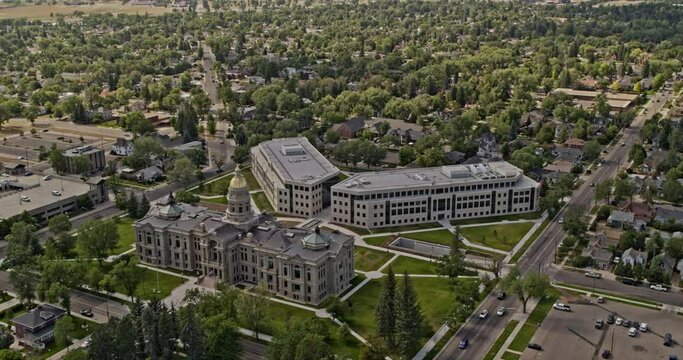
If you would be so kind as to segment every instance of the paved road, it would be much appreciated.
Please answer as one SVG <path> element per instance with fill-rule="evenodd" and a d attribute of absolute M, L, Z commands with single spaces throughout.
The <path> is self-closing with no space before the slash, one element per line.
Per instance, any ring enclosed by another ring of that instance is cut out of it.
<path fill-rule="evenodd" d="M 203 44 L 203 57 L 202 61 L 204 70 L 204 90 L 208 96 L 211 100 L 213 105 L 219 105 L 218 88 L 218 80 L 215 72 L 213 67 L 214 65 L 215 58 L 211 50 L 210 46 Z"/>
<path fill-rule="evenodd" d="M 597 290 L 603 290 L 612 293 L 616 293 L 631 297 L 641 298 L 677 306 L 683 306 L 683 296 L 678 292 L 673 291 L 667 292 L 661 292 L 650 289 L 648 285 L 634 286 L 625 285 L 616 281 L 605 279 L 594 280 L 585 276 L 581 273 L 571 271 L 561 270 L 554 275 L 555 280 L 561 282 L 579 285 L 588 288 L 594 288 Z"/>
<path fill-rule="evenodd" d="M 638 140 L 638 133 L 645 120 L 650 118 L 661 110 L 670 97 L 670 93 L 660 92 L 653 96 L 652 100 L 645 105 L 643 112 L 636 117 L 630 128 L 624 129 L 622 138 L 619 143 L 609 149 L 607 154 L 603 156 L 605 163 L 602 167 L 597 168 L 591 176 L 583 176 L 584 184 L 578 189 L 574 191 L 573 196 L 568 202 L 567 207 L 580 207 L 589 210 L 593 201 L 593 188 L 589 185 L 616 176 L 619 167 L 627 161 L 629 148 Z M 477 321 L 476 315 L 483 309 L 494 311 L 499 306 L 499 301 L 493 296 L 488 296 L 473 315 L 475 318 L 468 321 L 449 341 L 436 359 L 482 359 L 496 340 L 507 322 L 494 317 L 484 321 Z M 556 269 L 550 266 L 554 259 L 556 249 L 564 236 L 561 224 L 553 221 L 520 259 L 518 263 L 520 269 L 524 274 L 533 271 L 543 271 L 554 277 Z M 469 348 L 464 351 L 458 349 L 458 342 L 463 338 L 468 338 L 470 342 Z M 510 308 L 516 308 L 520 306 L 518 301 L 511 299 L 504 305 Z M 615 288 L 620 284 L 612 281 Z M 557 216 L 563 216 L 563 211 Z"/>

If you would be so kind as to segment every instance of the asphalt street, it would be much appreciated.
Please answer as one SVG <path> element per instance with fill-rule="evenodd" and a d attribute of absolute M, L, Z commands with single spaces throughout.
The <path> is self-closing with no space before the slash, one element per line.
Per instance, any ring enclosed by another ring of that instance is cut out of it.
<path fill-rule="evenodd" d="M 638 133 L 645 120 L 650 118 L 661 110 L 672 94 L 666 92 L 657 92 L 644 107 L 643 111 L 636 117 L 630 127 L 623 130 L 623 137 L 607 150 L 607 154 L 603 155 L 604 165 L 594 170 L 592 175 L 582 177 L 584 182 L 579 189 L 575 190 L 565 209 L 575 207 L 585 208 L 588 212 L 594 200 L 593 189 L 590 185 L 616 176 L 620 166 L 625 165 L 631 146 L 638 141 Z M 477 315 L 483 308 L 493 312 L 500 305 L 494 294 L 481 301 L 481 305 L 470 318 L 448 342 L 435 359 L 482 359 L 499 336 L 507 322 L 505 318 L 492 317 L 483 321 L 478 321 Z M 523 274 L 532 271 L 544 272 L 554 277 L 557 271 L 554 267 L 550 266 L 554 260 L 556 249 L 564 236 L 561 224 L 553 220 L 546 229 L 519 260 L 518 265 Z M 632 294 L 638 288 L 628 289 L 620 288 L 623 284 L 608 280 L 601 280 L 605 286 L 613 287 L 618 292 L 625 291 L 624 294 Z M 471 342 L 466 350 L 458 350 L 458 342 L 465 337 Z M 512 309 L 518 308 L 521 304 L 515 299 L 509 299 L 505 306 Z M 656 300 L 652 295 L 659 295 L 646 292 L 647 297 Z M 556 216 L 562 217 L 565 210 Z M 607 286 L 607 282 L 614 283 Z"/>

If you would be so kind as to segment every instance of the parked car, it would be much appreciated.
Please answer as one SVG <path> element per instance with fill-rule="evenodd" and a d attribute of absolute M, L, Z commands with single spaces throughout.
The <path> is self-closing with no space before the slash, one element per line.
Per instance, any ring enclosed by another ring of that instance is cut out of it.
<path fill-rule="evenodd" d="M 601 279 L 602 275 L 602 274 L 594 272 L 586 272 L 585 275 L 587 277 L 598 279 Z"/>
<path fill-rule="evenodd" d="M 482 319 L 483 319 L 487 318 L 488 314 L 488 310 L 482 310 L 479 314 L 479 318 Z"/>
<path fill-rule="evenodd" d="M 93 317 L 93 314 L 92 309 L 88 308 L 84 309 L 83 308 L 80 312 L 81 315 L 87 317 Z"/>
<path fill-rule="evenodd" d="M 63 194 L 60 191 L 54 190 L 52 191 L 52 195 L 56 196 L 60 196 Z"/>
<path fill-rule="evenodd" d="M 623 284 L 628 285 L 635 286 L 639 286 L 640 284 L 641 283 L 637 280 L 628 278 L 622 278 L 621 281 Z"/>
<path fill-rule="evenodd" d="M 540 351 L 544 350 L 543 349 L 541 345 L 536 343 L 529 343 L 527 346 L 528 348 Z"/>
<path fill-rule="evenodd" d="M 631 325 L 631 321 L 627 319 L 624 319 L 622 325 L 625 327 L 630 327 Z"/>
<path fill-rule="evenodd" d="M 614 314 L 608 314 L 606 322 L 609 324 L 614 324 L 615 322 L 615 318 Z"/>
<path fill-rule="evenodd" d="M 555 309 L 563 311 L 570 312 L 571 310 L 570 306 L 560 303 L 555 303 L 553 306 Z"/>
<path fill-rule="evenodd" d="M 597 300 L 597 302 L 601 304 L 606 302 L 605 301 L 605 300 L 603 296 L 599 296 Z"/>
<path fill-rule="evenodd" d="M 502 307 L 499 307 L 496 313 L 497 316 L 503 316 L 505 314 L 506 310 L 506 308 L 501 306 Z"/>
<path fill-rule="evenodd" d="M 628 333 L 629 336 L 632 337 L 636 337 L 637 333 L 637 329 L 635 327 L 631 327 Z"/>
<path fill-rule="evenodd" d="M 647 332 L 649 328 L 648 329 L 648 324 L 646 323 L 640 323 L 639 328 L 638 326 L 639 330 L 639 331 L 643 332 Z"/>
<path fill-rule="evenodd" d="M 602 329 L 604 325 L 604 321 L 601 319 L 597 319 L 594 325 L 594 327 L 597 329 Z"/>
<path fill-rule="evenodd" d="M 89 348 L 91 343 L 91 339 L 89 338 L 87 339 L 82 343 L 80 347 L 83 349 L 85 349 Z"/>
<path fill-rule="evenodd" d="M 501 292 L 497 295 L 497 299 L 499 300 L 503 300 L 506 299 L 507 295 L 505 292 Z"/>
<path fill-rule="evenodd" d="M 656 285 L 651 285 L 650 288 L 654 290 L 659 291 L 665 292 L 668 291 L 668 288 L 660 284 L 654 284 Z"/>
<path fill-rule="evenodd" d="M 461 349 L 466 349 L 469 343 L 469 342 L 467 338 L 465 338 L 460 341 L 458 346 L 460 350 Z"/>
<path fill-rule="evenodd" d="M 601 357 L 604 359 L 609 359 L 611 356 L 611 351 L 606 349 L 602 352 Z"/>
<path fill-rule="evenodd" d="M 621 326 L 624 320 L 620 317 L 618 317 L 615 322 L 614 324 L 617 326 Z"/>
<path fill-rule="evenodd" d="M 666 346 L 671 346 L 673 342 L 671 333 L 666 333 L 664 336 L 664 340 L 663 345 Z"/>
<path fill-rule="evenodd" d="M 52 176 L 51 175 L 47 175 L 43 177 L 43 181 L 48 181 L 52 179 Z"/>
<path fill-rule="evenodd" d="M 563 224 L 564 220 L 563 216 L 562 218 L 561 216 L 558 220 L 559 225 L 560 224 Z"/>
<path fill-rule="evenodd" d="M 20 200 L 26 202 L 30 202 L 30 198 L 28 196 L 22 195 L 21 197 L 20 195 Z"/>

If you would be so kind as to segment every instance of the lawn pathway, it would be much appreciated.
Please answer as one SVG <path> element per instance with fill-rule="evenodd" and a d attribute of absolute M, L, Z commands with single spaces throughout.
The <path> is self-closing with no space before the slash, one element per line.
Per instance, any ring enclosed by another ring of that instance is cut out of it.
<path fill-rule="evenodd" d="M 532 227 L 524 236 L 515 246 L 512 250 L 505 258 L 503 261 L 504 263 L 508 263 L 515 254 L 524 246 L 527 241 L 536 231 L 543 223 L 547 219 L 548 215 L 547 211 L 543 213 L 541 218 L 534 221 L 534 225 Z"/>

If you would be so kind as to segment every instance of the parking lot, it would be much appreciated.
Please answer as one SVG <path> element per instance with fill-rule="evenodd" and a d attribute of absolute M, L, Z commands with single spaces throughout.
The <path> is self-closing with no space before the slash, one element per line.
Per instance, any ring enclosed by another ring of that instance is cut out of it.
<path fill-rule="evenodd" d="M 72 134 L 66 134 L 50 131 L 46 132 L 40 131 L 35 134 L 26 133 L 24 136 L 15 135 L 7 136 L 2 138 L 0 144 L 0 157 L 5 161 L 11 162 L 24 161 L 28 160 L 29 163 L 34 163 L 38 161 L 39 155 L 38 149 L 42 146 L 46 149 L 50 149 L 55 144 L 58 148 L 62 150 L 88 144 L 94 144 L 98 145 L 103 140 L 89 136 L 83 136 L 83 143 L 80 139 L 80 136 Z"/>
<path fill-rule="evenodd" d="M 683 337 L 683 317 L 674 313 L 647 309 L 608 300 L 605 304 L 585 305 L 571 304 L 572 312 L 551 310 L 545 320 L 532 338 L 532 342 L 541 344 L 545 350 L 541 351 L 526 349 L 520 359 L 601 359 L 600 355 L 606 349 L 612 349 L 611 359 L 625 360 L 668 359 L 670 354 L 674 354 L 683 360 Z M 638 331 L 636 337 L 629 337 L 627 327 L 605 324 L 601 331 L 594 327 L 596 319 L 606 320 L 609 313 L 613 313 L 617 317 L 648 324 L 649 330 L 645 333 Z M 670 347 L 663 346 L 664 333 L 672 333 L 674 344 Z"/>

